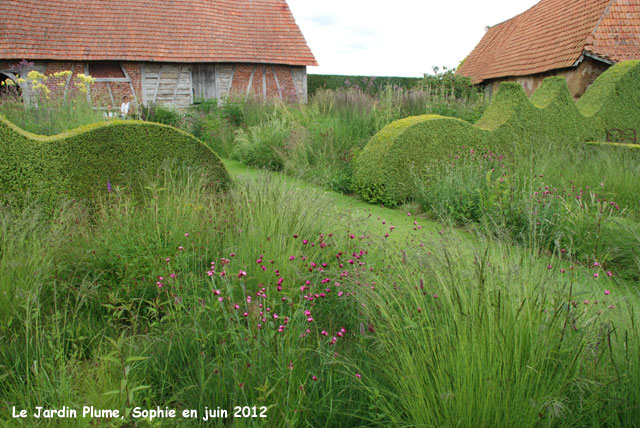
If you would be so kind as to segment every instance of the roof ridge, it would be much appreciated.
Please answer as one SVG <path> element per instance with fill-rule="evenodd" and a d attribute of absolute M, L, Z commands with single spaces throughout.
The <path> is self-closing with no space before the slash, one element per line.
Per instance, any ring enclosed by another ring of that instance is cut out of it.
<path fill-rule="evenodd" d="M 592 32 L 591 33 L 592 37 L 595 34 L 600 24 L 604 18 L 607 14 L 613 4 L 616 0 L 610 0 L 609 4 L 608 4 L 603 13 L 596 24 L 596 25 Z"/>

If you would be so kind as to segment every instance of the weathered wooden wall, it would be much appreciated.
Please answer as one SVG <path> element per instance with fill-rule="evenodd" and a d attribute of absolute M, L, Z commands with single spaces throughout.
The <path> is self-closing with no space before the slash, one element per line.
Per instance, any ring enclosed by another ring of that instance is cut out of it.
<path fill-rule="evenodd" d="M 124 77 L 112 78 L 97 78 L 90 88 L 86 98 L 94 107 L 103 108 L 110 104 L 115 108 L 120 105 L 123 96 L 127 95 L 135 105 L 159 103 L 184 108 L 199 99 L 224 99 L 230 96 L 276 98 L 290 102 L 307 102 L 307 80 L 306 67 L 268 64 L 222 63 L 192 64 L 120 62 Z M 85 62 L 42 61 L 36 63 L 33 68 L 50 75 L 47 85 L 54 95 L 77 95 L 77 75 L 81 73 L 89 74 L 89 64 Z M 68 78 L 61 79 L 53 78 L 52 73 L 69 70 L 74 73 Z M 0 71 L 9 69 L 11 65 L 7 63 L 0 63 Z"/>
<path fill-rule="evenodd" d="M 144 63 L 143 62 L 142 67 L 143 104 L 147 105 L 153 103 L 157 103 L 178 106 L 187 106 L 193 103 L 193 95 L 192 66 L 188 64 L 145 63 Z"/>

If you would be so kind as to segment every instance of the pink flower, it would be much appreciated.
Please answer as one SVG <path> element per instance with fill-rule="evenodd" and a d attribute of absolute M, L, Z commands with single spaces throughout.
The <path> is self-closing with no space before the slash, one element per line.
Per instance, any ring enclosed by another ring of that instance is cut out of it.
<path fill-rule="evenodd" d="M 598 273 L 594 273 L 593 276 L 594 278 L 598 278 L 599 276 L 599 274 Z"/>
<path fill-rule="evenodd" d="M 179 246 L 178 249 L 179 251 L 183 251 L 183 247 L 181 246 Z"/>
<path fill-rule="evenodd" d="M 184 235 L 185 237 L 189 237 L 189 233 L 185 233 Z"/>
<path fill-rule="evenodd" d="M 240 270 L 238 274 L 238 278 L 241 278 L 247 275 L 248 274 L 244 271 Z"/>
<path fill-rule="evenodd" d="M 360 373 L 356 373 L 356 377 L 359 378 L 361 378 L 361 374 Z"/>
<path fill-rule="evenodd" d="M 289 259 L 291 261 L 295 260 L 295 256 L 290 256 Z"/>
<path fill-rule="evenodd" d="M 313 377 L 312 375 L 312 380 L 315 381 L 319 380 L 318 379 L 315 375 Z"/>
<path fill-rule="evenodd" d="M 608 277 L 612 277 L 613 275 L 613 273 L 611 271 L 607 271 L 607 275 Z"/>
<path fill-rule="evenodd" d="M 610 290 L 605 290 L 604 293 L 606 295 L 610 295 L 611 291 L 610 293 Z"/>
<path fill-rule="evenodd" d="M 552 265 L 548 265 L 547 268 L 547 269 L 551 270 L 549 269 L 552 269 Z"/>

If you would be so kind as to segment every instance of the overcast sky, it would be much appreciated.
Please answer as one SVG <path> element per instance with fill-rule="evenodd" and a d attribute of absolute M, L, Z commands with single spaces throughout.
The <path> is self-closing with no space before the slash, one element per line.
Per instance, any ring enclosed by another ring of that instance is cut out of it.
<path fill-rule="evenodd" d="M 433 66 L 456 67 L 471 51 L 483 36 L 486 26 L 497 24 L 526 10 L 539 0 L 466 0 L 452 1 L 416 0 L 287 0 L 292 12 L 320 66 L 309 68 L 307 72 L 317 74 L 331 74 L 421 77 L 425 73 L 430 73 Z"/>

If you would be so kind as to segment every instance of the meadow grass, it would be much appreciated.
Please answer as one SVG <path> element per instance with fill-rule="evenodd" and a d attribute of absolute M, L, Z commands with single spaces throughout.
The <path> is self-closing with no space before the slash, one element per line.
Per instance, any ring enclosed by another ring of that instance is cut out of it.
<path fill-rule="evenodd" d="M 39 135 L 55 135 L 74 128 L 89 124 L 106 120 L 101 110 L 94 110 L 82 95 L 66 99 L 39 99 L 37 103 L 24 104 L 20 97 L 10 97 L 0 100 L 0 114 L 4 115 L 8 120 L 25 130 Z"/>
<path fill-rule="evenodd" d="M 404 426 L 621 426 L 633 426 L 639 415 L 640 356 L 635 312 L 639 293 L 614 277 L 592 275 L 601 268 L 578 268 L 561 274 L 556 256 L 542 259 L 536 254 L 476 235 L 444 230 L 412 214 L 368 206 L 358 201 L 269 173 L 249 172 L 234 162 L 227 163 L 237 183 L 226 195 L 209 191 L 196 173 L 178 168 L 161 168 L 142 197 L 132 198 L 125 189 L 116 189 L 97 204 L 64 203 L 53 213 L 43 213 L 35 203 L 20 211 L 4 208 L 0 213 L 0 368 L 0 419 L 5 426 L 94 426 L 90 419 L 11 420 L 12 405 L 33 410 L 35 406 L 116 408 L 127 414 L 133 407 L 191 409 L 242 406 L 267 407 L 267 419 L 204 421 L 200 419 L 99 420 L 100 426 L 198 426 L 341 427 Z"/>
<path fill-rule="evenodd" d="M 442 161 L 429 175 L 429 181 L 417 181 L 418 192 L 416 200 L 432 217 L 451 224 L 475 227 L 487 234 L 521 245 L 555 253 L 587 265 L 605 266 L 608 274 L 616 274 L 631 280 L 640 280 L 640 228 L 637 223 L 640 216 L 640 193 L 634 184 L 633 176 L 640 173 L 640 156 L 617 149 L 595 150 L 589 146 L 538 144 L 534 150 L 508 157 L 486 150 L 463 148 Z"/>

